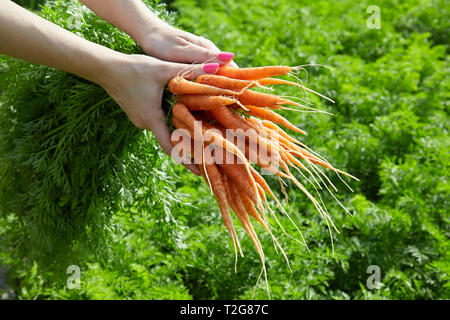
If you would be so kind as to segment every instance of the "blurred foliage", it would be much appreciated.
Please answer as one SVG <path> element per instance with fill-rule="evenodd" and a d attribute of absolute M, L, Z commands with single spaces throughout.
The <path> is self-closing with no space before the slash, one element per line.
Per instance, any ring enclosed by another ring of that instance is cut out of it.
<path fill-rule="evenodd" d="M 278 232 L 278 239 L 288 255 L 293 272 L 289 271 L 283 257 L 274 251 L 271 238 L 257 227 L 266 254 L 270 289 L 274 299 L 450 299 L 449 214 L 449 95 L 450 91 L 448 51 L 449 12 L 446 1 L 377 1 L 381 11 L 381 29 L 366 28 L 368 1 L 220 0 L 176 0 L 169 6 L 178 12 L 178 24 L 186 30 L 209 38 L 224 50 L 236 53 L 236 61 L 240 66 L 325 64 L 333 69 L 307 66 L 309 87 L 334 98 L 336 105 L 309 95 L 304 97 L 335 116 L 286 112 L 286 116 L 310 134 L 300 139 L 336 166 L 360 178 L 361 182 L 347 181 L 356 192 L 351 193 L 335 175 L 329 174 L 329 178 L 339 189 L 337 196 L 354 216 L 347 215 L 325 191 L 321 195 L 340 233 L 333 233 L 334 254 L 327 227 L 301 192 L 290 187 L 287 211 L 302 230 L 310 251 Z M 177 165 L 166 166 L 159 163 L 151 174 L 157 173 L 152 183 L 138 178 L 127 187 L 152 191 L 151 203 L 128 197 L 135 204 L 129 211 L 118 205 L 107 216 L 112 226 L 108 260 L 100 261 L 91 257 L 68 262 L 81 266 L 81 290 L 70 290 L 34 265 L 24 264 L 7 249 L 0 253 L 0 262 L 8 266 L 10 282 L 20 298 L 118 299 L 175 299 L 184 298 L 207 299 L 250 299 L 260 271 L 259 258 L 250 241 L 239 227 L 245 258 L 238 261 L 238 272 L 234 273 L 234 254 L 216 205 L 205 183 Z M 19 92 L 20 102 L 34 101 L 37 91 L 47 104 L 44 93 L 81 84 L 81 80 L 39 67 L 9 61 L 19 78 L 26 74 L 30 78 L 6 92 Z M 25 207 L 24 199 L 0 222 L 0 237 L 6 247 L 19 239 L 34 207 Z M 92 22 L 83 28 L 83 36 L 105 45 L 131 48 L 132 42 L 102 24 Z M 1 125 L 3 138 L 17 148 L 22 148 L 35 124 L 24 120 L 15 113 L 13 118 L 28 124 L 11 140 L 3 129 L 18 127 Z M 1 186 L 20 184 L 22 173 L 39 169 L 32 152 L 30 161 L 12 171 L 16 180 L 5 180 Z M 370 265 L 380 266 L 381 282 L 370 290 L 366 283 Z M 110 105 L 98 119 L 117 126 L 122 122 L 111 117 L 115 106 Z M 54 72 L 67 82 L 62 86 L 53 74 L 50 82 L 38 83 L 47 72 Z M 279 219 L 289 234 L 299 237 L 295 229 L 283 215 Z M 283 95 L 300 95 L 294 88 L 279 87 L 276 92 Z M 264 282 L 259 282 L 255 298 L 267 298 Z M 107 37 L 92 37 L 93 28 L 112 33 Z M 160 202 L 167 201 L 168 193 L 177 198 L 177 204 L 161 206 Z M 64 150 L 88 152 L 72 141 Z M 91 144 L 99 152 L 113 153 L 109 146 Z M 86 154 L 83 158 L 93 173 L 100 173 Z M 126 148 L 123 154 L 123 171 L 130 172 Z M 137 155 L 145 164 L 154 149 Z M 176 221 L 161 222 L 161 209 Z M 76 199 L 66 198 L 71 204 L 84 198 L 81 188 Z M 61 14 L 55 21 L 63 26 L 67 15 Z M 30 185 L 24 191 L 43 190 L 40 186 Z M 268 177 L 270 185 L 278 191 L 276 180 Z M 39 121 L 42 109 L 37 109 L 33 121 Z M 83 84 L 86 92 L 78 94 L 89 98 L 88 84 Z M 3 123 L 12 116 L 9 112 L 0 117 Z M 82 103 L 80 113 L 92 106 Z M 69 161 L 65 168 L 77 172 Z M 46 128 L 38 127 L 37 133 L 42 135 Z M 19 70 L 16 64 L 23 65 L 27 72 Z M 107 192 L 113 198 L 117 188 Z M 126 127 L 126 119 L 120 114 L 120 119 Z M 25 114 L 30 118 L 33 108 Z M 102 217 L 96 210 L 93 216 Z"/>
<path fill-rule="evenodd" d="M 46 1 L 42 0 L 14 0 L 12 1 L 16 3 L 21 6 L 22 6 L 31 10 L 38 10 L 40 5 L 41 5 Z"/>

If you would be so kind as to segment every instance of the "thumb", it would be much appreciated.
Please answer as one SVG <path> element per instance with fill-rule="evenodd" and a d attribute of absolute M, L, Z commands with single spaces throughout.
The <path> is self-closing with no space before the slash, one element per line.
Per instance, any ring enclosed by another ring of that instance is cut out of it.
<path fill-rule="evenodd" d="M 218 63 L 196 64 L 187 64 L 171 63 L 170 68 L 170 78 L 173 78 L 177 76 L 182 76 L 188 79 L 194 79 L 203 74 L 215 74 L 218 70 L 220 65 Z"/>

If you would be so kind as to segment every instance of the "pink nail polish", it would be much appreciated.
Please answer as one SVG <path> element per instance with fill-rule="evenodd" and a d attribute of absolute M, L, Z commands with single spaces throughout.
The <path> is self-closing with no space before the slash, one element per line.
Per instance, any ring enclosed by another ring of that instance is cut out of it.
<path fill-rule="evenodd" d="M 219 64 L 217 63 L 207 63 L 209 64 L 205 64 L 203 67 L 204 72 L 209 73 L 214 73 L 218 70 L 219 66 Z"/>
<path fill-rule="evenodd" d="M 219 60 L 224 61 L 228 61 L 232 59 L 233 59 L 234 55 L 234 53 L 228 52 L 221 52 L 217 57 Z"/>

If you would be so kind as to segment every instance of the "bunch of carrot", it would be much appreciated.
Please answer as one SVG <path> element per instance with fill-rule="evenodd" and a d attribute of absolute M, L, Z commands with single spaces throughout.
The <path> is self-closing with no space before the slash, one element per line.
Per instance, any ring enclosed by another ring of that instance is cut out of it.
<path fill-rule="evenodd" d="M 222 65 L 216 75 L 202 75 L 192 81 L 180 76 L 172 79 L 169 83 L 169 89 L 177 100 L 172 109 L 172 123 L 176 129 L 184 129 L 180 135 L 172 135 L 172 144 L 182 150 L 191 150 L 191 154 L 181 156 L 195 162 L 217 200 L 225 225 L 231 237 L 237 261 L 237 252 L 243 255 L 230 211 L 230 207 L 255 245 L 261 259 L 265 276 L 264 252 L 250 218 L 255 219 L 272 237 L 274 242 L 288 262 L 286 255 L 271 231 L 266 212 L 270 213 L 286 235 L 286 233 L 268 202 L 268 197 L 273 198 L 282 212 L 294 223 L 255 166 L 258 166 L 277 177 L 284 193 L 283 179 L 289 180 L 302 190 L 328 224 L 334 226 L 322 200 L 318 201 L 292 173 L 291 169 L 298 171 L 307 181 L 320 188 L 319 180 L 326 186 L 324 179 L 335 189 L 331 182 L 318 166 L 332 170 L 338 174 L 350 175 L 335 168 L 322 157 L 282 129 L 279 125 L 301 134 L 307 134 L 273 110 L 283 109 L 292 110 L 319 111 L 312 108 L 276 95 L 250 90 L 254 87 L 271 89 L 268 85 L 284 84 L 297 86 L 331 101 L 332 100 L 298 83 L 272 77 L 289 74 L 297 69 L 295 67 L 279 66 L 271 66 L 252 68 L 236 68 Z M 233 161 L 216 161 L 218 154 L 224 159 L 233 159 Z M 229 138 L 227 130 L 234 130 L 233 140 Z M 234 138 L 242 136 L 243 143 L 236 143 Z M 301 243 L 306 246 L 303 237 Z M 306 172 L 313 180 L 308 179 Z M 187 148 L 180 148 L 181 144 Z M 291 109 L 295 107 L 302 109 Z"/>

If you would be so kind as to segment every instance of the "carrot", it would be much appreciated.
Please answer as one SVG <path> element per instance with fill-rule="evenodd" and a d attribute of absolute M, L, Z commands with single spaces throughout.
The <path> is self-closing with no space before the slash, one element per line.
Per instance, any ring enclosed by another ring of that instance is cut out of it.
<path fill-rule="evenodd" d="M 282 129 L 274 123 L 271 121 L 266 120 L 262 120 L 261 122 L 263 126 L 276 132 L 290 141 L 294 143 L 300 143 L 298 140 L 292 137 L 288 134 Z M 307 132 L 303 133 L 306 134 L 306 133 Z"/>
<path fill-rule="evenodd" d="M 325 161 L 312 154 L 303 148 L 299 147 L 301 149 L 298 151 L 291 151 L 291 155 L 292 154 L 300 158 L 306 159 L 313 163 L 317 164 L 323 167 L 333 171 L 347 176 L 355 180 L 359 181 L 359 179 L 355 177 L 348 173 L 333 167 L 332 165 Z"/>
<path fill-rule="evenodd" d="M 214 109 L 209 110 L 210 114 L 221 124 L 227 129 L 235 129 L 233 130 L 241 129 L 245 131 L 253 129 L 242 117 L 241 117 L 227 108 L 228 107 L 220 106 Z"/>
<path fill-rule="evenodd" d="M 236 189 L 229 186 L 232 202 L 235 206 L 235 210 L 233 210 L 243 226 L 251 238 L 257 250 L 260 255 L 262 262 L 264 259 L 264 254 L 261 245 L 252 225 L 247 213 L 244 205 Z"/>
<path fill-rule="evenodd" d="M 182 134 L 179 138 L 177 142 L 172 134 L 171 138 L 171 142 L 174 147 L 175 147 L 180 144 L 182 144 L 182 149 L 179 151 L 183 151 L 183 154 L 178 153 L 180 154 L 176 155 L 183 161 L 180 163 L 187 164 L 194 164 L 196 163 L 191 160 L 193 160 L 191 156 L 193 152 L 193 142 L 188 135 Z M 184 154 L 185 149 L 186 150 L 190 150 L 192 152 L 189 154 Z M 177 121 L 174 118 L 175 122 Z"/>
<path fill-rule="evenodd" d="M 253 186 L 250 181 L 251 181 L 252 177 L 248 175 L 248 173 L 243 165 L 234 163 L 232 164 L 224 164 L 226 163 L 218 165 L 223 171 L 239 189 L 245 193 L 254 203 L 258 203 L 258 196 L 255 192 Z"/>
<path fill-rule="evenodd" d="M 263 271 L 264 273 L 266 284 L 266 289 L 270 300 L 270 291 L 268 286 L 267 273 L 265 263 L 264 253 L 261 244 L 255 231 L 245 211 L 245 208 L 233 188 L 230 187 L 230 185 L 225 176 L 224 180 L 224 184 L 228 202 L 236 215 L 240 221 L 245 230 L 250 237 L 254 244 L 260 257 L 262 264 L 262 269 L 260 277 Z M 259 282 L 259 277 L 257 282 Z"/>
<path fill-rule="evenodd" d="M 224 107 L 220 107 L 209 111 L 218 122 L 222 124 L 225 128 L 230 129 L 234 129 L 236 134 L 239 135 L 241 134 L 236 130 L 240 129 L 244 131 L 242 133 L 250 140 L 256 143 L 260 150 L 267 150 L 268 153 L 276 159 L 278 159 L 278 153 L 277 148 L 272 145 L 268 140 L 263 137 L 259 136 L 249 123 L 243 118 L 229 110 L 228 108 Z"/>
<path fill-rule="evenodd" d="M 275 95 L 267 94 L 250 90 L 244 90 L 243 94 L 240 97 L 239 101 L 245 105 L 253 105 L 259 107 L 264 107 L 278 109 L 279 107 L 280 106 L 276 104 L 281 100 L 278 96 Z"/>
<path fill-rule="evenodd" d="M 172 119 L 172 123 L 175 128 L 179 129 L 183 129 L 188 130 L 189 134 L 192 140 L 194 136 L 194 132 L 193 129 L 189 127 L 181 120 L 177 117 L 175 115 Z"/>
<path fill-rule="evenodd" d="M 237 144 L 234 140 L 234 136 L 232 143 L 236 144 L 241 151 L 243 151 L 246 157 L 249 161 L 264 167 L 269 166 L 277 162 L 280 157 L 277 144 L 275 145 L 264 137 L 258 134 L 246 120 L 238 115 L 232 112 L 227 108 L 221 107 L 210 111 L 217 121 L 223 125 L 226 129 L 234 129 L 234 135 L 238 140 Z M 243 142 L 245 142 L 245 149 L 243 150 Z M 231 137 L 227 137 L 228 140 Z"/>
<path fill-rule="evenodd" d="M 210 164 L 206 166 L 206 172 L 209 179 L 204 179 L 210 181 L 213 192 L 219 205 L 220 211 L 225 225 L 232 239 L 235 250 L 236 252 L 236 246 L 239 247 L 242 256 L 242 253 L 234 226 L 229 210 L 224 186 L 222 176 L 215 164 Z"/>
<path fill-rule="evenodd" d="M 194 140 L 197 136 L 203 143 L 204 141 L 204 134 L 205 128 L 199 126 L 197 127 L 193 124 L 197 121 L 186 106 L 180 103 L 176 103 L 172 108 L 173 118 L 179 118 L 175 120 L 176 124 L 173 124 L 178 128 L 184 128 L 188 130 L 192 136 L 190 137 Z M 236 155 L 243 161 L 247 163 L 246 159 L 244 155 L 235 145 L 231 143 L 222 136 L 215 132 L 209 132 L 210 136 L 212 139 L 211 143 L 221 147 L 230 152 Z"/>
<path fill-rule="evenodd" d="M 194 111 L 205 110 L 209 110 L 223 106 L 231 105 L 239 102 L 235 99 L 223 96 L 198 95 L 183 95 L 178 98 L 178 102 L 183 104 L 187 106 L 190 110 Z"/>
<path fill-rule="evenodd" d="M 335 102 L 331 99 L 309 88 L 298 83 L 276 78 L 265 78 L 257 80 L 246 80 L 236 79 L 224 76 L 218 75 L 200 75 L 196 80 L 197 83 L 203 84 L 225 89 L 231 90 L 240 91 L 244 89 L 256 87 L 262 87 L 266 85 L 281 84 L 285 84 L 289 85 L 296 86 L 321 97 L 334 103 Z"/>
<path fill-rule="evenodd" d="M 243 89 L 257 85 L 256 81 L 245 80 L 235 79 L 223 76 L 217 75 L 212 75 L 206 74 L 208 75 L 202 75 L 197 78 L 196 81 L 198 83 L 212 86 L 225 89 L 240 91 Z"/>
<path fill-rule="evenodd" d="M 291 105 L 295 106 L 304 107 L 304 106 L 295 102 L 285 99 L 281 98 L 277 95 L 264 93 L 250 90 L 244 89 L 242 93 L 238 98 L 241 103 L 245 105 L 253 105 L 259 107 L 266 107 L 274 109 L 284 109 L 281 105 L 285 104 L 286 105 Z M 311 109 L 313 108 L 306 107 L 305 108 Z"/>
<path fill-rule="evenodd" d="M 286 141 L 290 142 L 290 140 L 286 138 L 286 137 L 282 135 L 276 130 L 271 129 L 263 125 L 261 120 L 254 117 L 248 117 L 246 120 L 250 123 L 255 130 L 262 136 L 268 139 L 276 139 L 276 141 L 278 141 L 282 142 Z"/>
<path fill-rule="evenodd" d="M 256 129 L 261 136 L 265 137 L 270 140 L 274 141 L 282 146 L 282 148 L 278 148 L 280 152 L 287 148 L 284 147 L 293 143 L 288 139 L 277 131 L 271 129 L 260 124 L 256 123 L 257 124 L 254 124 Z M 260 121 L 259 119 L 253 118 L 249 118 L 248 120 L 253 123 L 256 121 Z"/>
<path fill-rule="evenodd" d="M 221 95 L 227 95 L 232 96 L 240 94 L 234 91 L 218 88 L 217 87 L 198 83 L 187 80 L 180 76 L 179 76 L 170 80 L 168 84 L 168 88 L 172 94 L 181 95 L 191 94 L 194 95 L 212 95 L 216 96 Z"/>
<path fill-rule="evenodd" d="M 277 201 L 278 200 L 272 191 L 267 183 L 261 175 L 252 167 L 251 169 L 251 173 L 257 184 L 261 186 L 265 192 L 266 192 L 273 198 Z M 280 205 L 281 207 L 281 204 Z"/>
<path fill-rule="evenodd" d="M 280 75 L 285 75 L 292 71 L 296 69 L 295 67 L 283 66 L 269 66 L 249 68 L 236 68 L 225 65 L 225 66 L 220 67 L 216 75 L 224 76 L 235 79 L 248 80 L 258 80 L 264 78 Z"/>
<path fill-rule="evenodd" d="M 204 112 L 202 113 L 196 113 L 195 118 L 202 122 L 202 126 L 206 129 L 205 131 L 214 129 L 220 132 L 222 136 L 226 138 L 227 133 L 225 128 L 219 124 L 215 122 L 214 126 L 209 123 L 208 118 L 209 112 Z M 235 155 L 229 152 L 224 149 L 219 147 L 219 149 L 214 149 L 214 157 L 216 160 L 220 159 L 221 163 L 218 164 L 224 163 L 229 160 L 231 164 L 238 163 L 238 160 Z M 241 150 L 239 145 L 236 146 L 245 154 L 244 149 Z M 232 143 L 235 141 L 228 140 Z"/>
<path fill-rule="evenodd" d="M 243 153 L 248 161 L 255 163 L 262 167 L 270 166 L 271 161 L 267 158 L 263 152 L 258 152 L 258 146 L 254 144 L 251 144 L 251 149 L 248 140 L 244 144 L 235 141 L 236 135 L 231 136 L 233 137 L 228 136 L 225 128 L 217 123 L 213 126 L 205 120 L 200 118 L 208 118 L 208 116 L 196 115 L 196 117 L 201 119 L 204 127 L 208 129 L 214 128 L 222 132 L 222 136 L 226 137 L 227 140 L 236 145 L 239 150 Z M 236 165 L 242 165 L 242 163 L 239 163 L 235 157 L 236 156 L 221 148 L 219 152 L 223 152 L 221 155 L 219 154 L 215 156 L 215 160 L 219 159 L 222 161 L 219 165 L 225 164 Z M 234 172 L 235 178 L 233 182 L 238 185 L 242 185 L 242 170 L 235 170 L 239 172 Z"/>
<path fill-rule="evenodd" d="M 290 221 L 294 226 L 299 233 L 303 241 L 303 242 L 299 241 L 299 240 L 291 236 L 290 237 L 303 245 L 307 248 L 307 246 L 302 233 L 299 229 L 298 227 L 287 212 L 286 212 L 278 199 L 274 194 L 267 183 L 261 175 L 253 168 L 251 168 L 252 174 L 259 187 L 270 195 L 276 202 L 281 211 L 287 216 Z M 284 233 L 288 235 L 277 218 L 270 209 L 271 212 L 278 224 L 280 226 Z M 266 205 L 270 208 L 266 199 Z M 265 198 L 264 196 L 263 199 Z"/>
<path fill-rule="evenodd" d="M 237 194 L 235 189 L 231 187 L 229 182 L 225 176 L 224 179 L 224 186 L 227 199 L 229 204 L 233 211 L 240 221 L 245 230 L 252 240 L 260 256 L 264 265 L 264 254 L 262 250 L 262 247 L 245 210 L 245 208 Z"/>
<path fill-rule="evenodd" d="M 223 183 L 227 200 L 228 203 L 231 208 L 240 221 L 243 226 L 246 225 L 245 220 L 240 214 L 241 211 L 238 208 L 233 199 L 233 195 L 231 191 L 231 182 L 224 172 L 222 172 L 223 176 L 222 174 Z M 250 237 L 252 236 L 249 233 Z M 245 226 L 244 229 L 246 229 Z"/>
<path fill-rule="evenodd" d="M 276 131 L 275 131 L 263 126 L 262 126 L 258 128 L 259 133 L 265 137 L 269 137 L 272 141 L 275 141 L 281 145 L 281 149 L 280 147 L 279 150 L 280 154 L 286 150 L 291 151 L 293 147 L 294 149 L 298 147 L 298 146 L 292 143 L 292 142 L 282 135 L 281 135 Z"/>
<path fill-rule="evenodd" d="M 257 210 L 255 209 L 254 204 L 251 200 L 246 194 L 241 191 L 240 190 L 238 194 L 248 214 L 254 218 L 256 220 L 270 233 L 270 232 L 267 225 L 262 219 L 259 214 Z"/>
<path fill-rule="evenodd" d="M 184 119 L 180 122 L 184 123 L 186 128 L 190 129 L 190 132 L 197 133 L 197 135 L 194 135 L 194 140 L 196 136 L 200 137 L 201 141 L 204 142 L 203 134 L 206 129 L 194 126 L 196 119 L 192 115 L 189 110 L 186 106 L 180 103 L 176 103 L 172 108 L 172 112 L 174 117 L 178 117 L 178 120 Z M 249 175 L 251 176 L 250 171 L 251 167 L 246 158 L 244 154 L 234 144 L 230 142 L 226 139 L 220 134 L 211 130 L 209 133 L 212 140 L 210 143 L 214 144 L 235 155 L 243 162 Z M 256 184 L 254 180 L 252 180 L 253 187 L 256 191 Z"/>
<path fill-rule="evenodd" d="M 336 169 L 322 157 L 284 131 L 284 127 L 302 134 L 307 134 L 285 118 L 269 109 L 301 110 L 287 108 L 282 105 L 291 105 L 317 111 L 312 108 L 276 95 L 251 90 L 249 88 L 277 84 L 296 86 L 328 100 L 332 100 L 298 83 L 270 77 L 287 74 L 299 68 L 283 66 L 272 66 L 242 69 L 222 65 L 216 75 L 201 75 L 193 82 L 180 77 L 173 78 L 169 84 L 170 91 L 177 96 L 178 101 L 173 107 L 173 125 L 177 128 L 187 129 L 193 138 L 184 143 L 200 143 L 200 147 L 190 153 L 200 158 L 200 171 L 217 200 L 224 223 L 233 242 L 237 262 L 237 247 L 242 252 L 230 212 L 230 208 L 236 215 L 258 251 L 263 267 L 259 279 L 264 271 L 267 280 L 263 249 L 253 226 L 253 218 L 264 227 L 284 254 L 283 250 L 272 233 L 265 212 L 268 208 L 282 229 L 286 233 L 269 205 L 265 191 L 275 200 L 277 205 L 301 233 L 265 180 L 250 164 L 254 163 L 278 177 L 283 193 L 287 182 L 293 182 L 313 203 L 318 212 L 326 221 L 328 226 L 334 226 L 321 198 L 320 203 L 290 171 L 294 167 L 318 193 L 316 185 L 321 189 L 322 182 L 331 194 L 322 176 L 336 189 L 319 165 L 339 173 L 345 173 Z M 235 111 L 240 107 L 249 112 L 242 115 Z M 253 157 L 257 148 L 264 148 L 264 152 L 256 152 L 257 158 Z M 221 162 L 218 160 L 230 160 L 231 154 L 233 163 Z M 234 136 L 229 136 L 228 129 L 234 130 Z"/>
<path fill-rule="evenodd" d="M 244 137 L 245 141 L 235 141 L 240 138 L 239 132 L 235 132 L 230 136 L 227 131 L 228 129 L 223 126 L 218 122 L 214 123 L 214 126 L 210 125 L 205 119 L 216 119 L 212 113 L 208 111 L 206 111 L 198 117 L 203 118 L 205 127 L 218 129 L 226 139 L 238 147 L 245 156 L 248 161 L 259 164 L 260 162 L 254 158 L 250 158 L 250 155 L 258 154 L 257 150 L 257 145 L 253 144 L 251 146 L 253 147 L 252 150 L 253 153 L 250 153 L 250 147 L 248 142 L 248 137 Z M 225 153 L 221 159 L 227 159 L 226 157 L 234 163 L 238 163 L 236 158 L 231 159 L 229 155 Z M 241 129 L 237 126 L 236 127 L 237 129 Z M 222 117 L 224 120 L 228 115 L 226 117 Z M 236 119 L 232 119 L 233 122 Z"/>
<path fill-rule="evenodd" d="M 253 106 L 251 105 L 247 105 L 246 108 L 248 108 L 251 115 L 267 120 L 280 124 L 294 131 L 298 132 L 302 134 L 306 134 L 306 132 L 298 128 L 286 119 L 280 115 L 270 110 Z"/>

